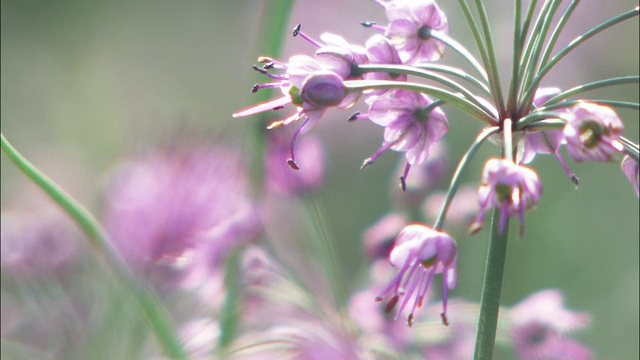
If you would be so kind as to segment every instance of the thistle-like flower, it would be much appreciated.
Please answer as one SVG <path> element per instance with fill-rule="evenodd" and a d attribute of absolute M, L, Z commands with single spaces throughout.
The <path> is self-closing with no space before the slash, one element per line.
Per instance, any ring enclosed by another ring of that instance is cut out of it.
<path fill-rule="evenodd" d="M 383 144 L 373 155 L 364 161 L 363 167 L 370 165 L 384 152 L 388 149 L 405 152 L 407 163 L 404 173 L 401 178 L 403 189 L 411 165 L 420 164 L 426 161 L 429 155 L 432 145 L 441 139 L 448 130 L 448 121 L 443 111 L 439 108 L 439 104 L 426 95 L 405 90 L 395 90 L 375 99 L 370 106 L 368 116 L 370 120 L 378 125 L 385 127 Z"/>
<path fill-rule="evenodd" d="M 386 311 L 389 312 L 400 302 L 395 318 L 397 319 L 412 298 L 414 299 L 408 318 L 408 325 L 412 326 L 415 310 L 423 304 L 425 296 L 436 274 L 442 274 L 442 297 L 443 307 L 441 315 L 444 324 L 448 325 L 446 314 L 447 308 L 447 290 L 455 287 L 457 280 L 457 245 L 454 239 L 442 231 L 429 228 L 425 225 L 416 223 L 408 225 L 401 231 L 389 256 L 390 263 L 395 267 L 400 268 L 400 271 L 387 287 L 375 300 L 380 301 L 388 294 L 393 294 L 386 306 Z"/>
<path fill-rule="evenodd" d="M 565 126 L 563 131 L 567 145 L 567 150 L 572 159 L 579 162 L 584 161 L 595 161 L 606 162 L 615 160 L 614 153 L 623 151 L 623 145 L 618 139 L 622 134 L 624 130 L 624 125 L 616 113 L 609 107 L 591 103 L 583 102 L 571 107 L 572 118 Z"/>
<path fill-rule="evenodd" d="M 491 158 L 485 163 L 482 178 L 482 182 L 479 188 L 479 202 L 481 209 L 475 221 L 471 227 L 471 232 L 475 233 L 481 230 L 484 214 L 489 207 L 497 207 L 500 211 L 499 229 L 502 234 L 506 225 L 507 218 L 517 214 L 520 221 L 520 236 L 524 231 L 524 212 L 537 204 L 542 192 L 542 185 L 536 172 L 530 168 L 523 165 L 516 165 L 512 160 L 501 158 Z"/>
<path fill-rule="evenodd" d="M 448 34 L 448 22 L 444 13 L 439 8 L 435 1 L 431 0 L 395 0 L 387 2 L 376 0 L 385 7 L 387 17 L 390 22 L 386 28 L 385 34 L 396 48 L 403 62 L 407 64 L 438 60 L 442 57 L 445 46 L 441 41 L 432 38 L 431 31 L 435 30 Z"/>

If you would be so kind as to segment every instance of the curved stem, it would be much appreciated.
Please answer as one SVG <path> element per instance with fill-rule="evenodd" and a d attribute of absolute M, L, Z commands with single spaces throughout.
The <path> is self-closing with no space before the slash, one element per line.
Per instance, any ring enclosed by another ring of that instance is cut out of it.
<path fill-rule="evenodd" d="M 483 32 L 486 52 L 485 66 L 487 69 L 489 84 L 492 91 L 499 115 L 500 118 L 504 118 L 505 112 L 504 100 L 501 88 L 494 42 L 492 32 L 489 23 L 488 15 L 486 9 L 482 0 L 475 0 L 476 6 L 480 15 L 480 20 Z"/>
<path fill-rule="evenodd" d="M 445 65 L 433 63 L 422 63 L 420 64 L 413 64 L 412 67 L 432 71 L 439 72 L 455 76 L 462 79 L 467 81 L 474 85 L 483 91 L 487 95 L 491 98 L 491 92 L 487 85 L 474 77 L 463 71 L 457 68 Z"/>
<path fill-rule="evenodd" d="M 474 142 L 465 153 L 460 160 L 456 169 L 453 175 L 442 206 L 433 226 L 437 230 L 441 230 L 450 204 L 457 191 L 461 179 L 460 176 L 482 143 L 492 135 L 496 134 L 501 129 L 497 126 L 493 126 L 484 129 L 479 133 Z"/>
<path fill-rule="evenodd" d="M 358 70 L 362 72 L 386 72 L 391 73 L 412 75 L 436 81 L 451 88 L 451 89 L 456 90 L 462 94 L 476 105 L 481 108 L 487 113 L 492 113 L 490 109 L 486 107 L 483 103 L 477 100 L 477 96 L 461 85 L 447 78 L 429 71 L 422 70 L 413 66 L 399 65 L 387 65 L 383 64 L 375 65 L 359 65 Z"/>
<path fill-rule="evenodd" d="M 640 10 L 640 7 L 635 8 L 617 16 L 591 29 L 575 39 L 569 44 L 555 55 L 549 61 L 535 76 L 526 90 L 523 95 L 524 99 L 532 98 L 539 84 L 546 74 L 565 56 L 576 47 L 588 39 L 614 25 L 638 15 Z M 523 111 L 526 105 L 524 102 L 519 110 L 519 111 Z"/>
<path fill-rule="evenodd" d="M 602 80 L 597 81 L 581 85 L 575 87 L 565 91 L 546 101 L 543 106 L 557 103 L 567 98 L 583 92 L 599 88 L 610 86 L 627 84 L 631 84 L 640 82 L 640 76 L 626 76 L 622 77 L 619 77 Z"/>
<path fill-rule="evenodd" d="M 548 105 L 542 106 L 536 109 L 536 111 L 543 111 L 543 112 L 560 109 L 569 108 L 576 104 L 586 102 L 604 105 L 615 107 L 624 108 L 632 110 L 640 111 L 640 103 L 627 102 L 623 101 L 610 100 L 600 99 L 593 99 L 585 100 L 579 99 L 577 100 L 573 100 L 563 101 Z"/>
<path fill-rule="evenodd" d="M 474 360 L 483 360 L 492 358 L 495 344 L 496 332 L 504 272 L 507 250 L 508 226 L 508 220 L 501 232 L 500 227 L 500 213 L 496 207 L 493 211 L 490 239 L 486 262 L 482 293 L 480 303 L 480 310 L 474 355 Z"/>
<path fill-rule="evenodd" d="M 494 116 L 482 108 L 474 102 L 458 94 L 445 90 L 431 86 L 419 83 L 391 81 L 375 80 L 350 80 L 344 81 L 344 85 L 347 89 L 354 90 L 395 89 L 404 89 L 416 92 L 424 93 L 433 96 L 461 109 L 473 117 L 486 122 L 491 125 L 496 125 L 497 121 Z"/>
<path fill-rule="evenodd" d="M 113 273 L 120 284 L 136 303 L 137 307 L 147 322 L 167 356 L 176 359 L 187 359 L 173 325 L 165 308 L 144 284 L 137 277 L 130 269 L 118 252 L 114 249 L 108 236 L 100 224 L 87 210 L 19 153 L 4 136 L 0 133 L 2 149 L 15 165 L 65 211 L 82 230 L 85 234 L 95 252 L 103 259 Z"/>
<path fill-rule="evenodd" d="M 431 37 L 440 41 L 444 43 L 460 54 L 463 58 L 469 62 L 472 66 L 482 77 L 485 82 L 488 82 L 487 74 L 485 70 L 482 66 L 473 56 L 466 48 L 452 38 L 447 35 L 443 33 L 438 31 L 432 30 L 430 33 Z"/>

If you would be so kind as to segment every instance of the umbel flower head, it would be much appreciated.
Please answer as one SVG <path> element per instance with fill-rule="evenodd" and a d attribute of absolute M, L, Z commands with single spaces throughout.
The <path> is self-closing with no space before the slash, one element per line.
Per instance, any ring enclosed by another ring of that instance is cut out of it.
<path fill-rule="evenodd" d="M 393 294 L 386 306 L 386 311 L 390 312 L 400 302 L 395 318 L 397 319 L 413 297 L 413 302 L 408 318 L 408 325 L 412 326 L 415 310 L 423 305 L 425 297 L 436 274 L 442 274 L 442 295 L 443 307 L 441 315 L 444 324 L 449 325 L 446 317 L 447 305 L 447 290 L 455 287 L 457 280 L 457 245 L 454 239 L 444 232 L 432 229 L 425 225 L 416 223 L 408 225 L 401 231 L 389 256 L 390 263 L 395 267 L 400 268 L 400 271 L 387 287 L 375 300 L 380 301 L 388 294 Z"/>
<path fill-rule="evenodd" d="M 491 207 L 497 207 L 500 211 L 499 229 L 502 234 L 506 225 L 507 218 L 517 214 L 520 221 L 520 236 L 524 230 L 524 212 L 537 204 L 542 192 L 542 185 L 536 172 L 530 168 L 523 165 L 516 165 L 512 160 L 501 158 L 493 158 L 486 161 L 483 171 L 482 182 L 479 188 L 479 202 L 481 209 L 474 223 L 471 227 L 471 232 L 476 233 L 481 229 L 485 211 Z"/>

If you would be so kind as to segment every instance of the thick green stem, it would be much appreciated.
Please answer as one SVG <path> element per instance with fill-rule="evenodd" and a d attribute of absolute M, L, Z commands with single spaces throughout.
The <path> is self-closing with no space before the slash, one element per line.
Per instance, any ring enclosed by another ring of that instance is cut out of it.
<path fill-rule="evenodd" d="M 120 255 L 113 247 L 105 231 L 94 217 L 82 206 L 50 179 L 36 168 L 13 147 L 3 134 L 0 134 L 2 149 L 13 163 L 67 213 L 85 234 L 95 252 L 102 258 L 115 276 L 119 283 L 131 297 L 150 327 L 167 356 L 174 359 L 181 359 L 186 358 L 173 324 L 165 308 L 160 302 L 129 268 Z"/>
<path fill-rule="evenodd" d="M 482 291 L 474 356 L 474 360 L 484 360 L 492 358 L 495 342 L 499 311 L 501 294 L 507 251 L 508 221 L 501 232 L 500 225 L 500 212 L 495 208 L 493 212 L 489 247 L 487 257 Z"/>

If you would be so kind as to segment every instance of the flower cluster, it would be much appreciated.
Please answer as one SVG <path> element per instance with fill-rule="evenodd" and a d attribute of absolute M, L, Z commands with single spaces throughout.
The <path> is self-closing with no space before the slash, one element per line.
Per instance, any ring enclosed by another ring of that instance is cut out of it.
<path fill-rule="evenodd" d="M 563 145 L 573 161 L 609 162 L 626 153 L 621 167 L 638 192 L 638 145 L 623 137 L 624 125 L 611 105 L 629 106 L 609 101 L 572 100 L 573 96 L 591 88 L 627 82 L 629 78 L 614 78 L 563 91 L 559 88 L 539 86 L 545 75 L 568 52 L 584 40 L 580 37 L 553 58 L 550 53 L 557 38 L 553 37 L 544 45 L 545 35 L 533 32 L 527 41 L 520 39 L 520 51 L 514 52 L 514 69 L 509 97 L 504 99 L 493 61 L 488 55 L 493 51 L 489 36 L 477 41 L 483 55 L 484 67 L 460 44 L 448 36 L 449 26 L 446 15 L 433 0 L 375 0 L 384 10 L 388 20 L 386 27 L 369 21 L 361 24 L 377 32 L 362 46 L 354 45 L 335 34 L 322 34 L 319 42 L 301 31 L 300 24 L 294 30 L 294 36 L 302 37 L 318 48 L 313 56 L 293 55 L 286 64 L 263 56 L 258 60 L 266 65 L 254 69 L 277 80 L 273 83 L 255 85 L 253 89 L 279 88 L 284 96 L 235 113 L 233 117 L 243 117 L 291 104 L 296 107 L 295 114 L 271 124 L 271 128 L 302 120 L 292 139 L 288 164 L 294 169 L 300 169 L 294 155 L 295 138 L 316 123 L 329 107 L 348 108 L 363 96 L 369 111 L 351 115 L 348 121 L 367 120 L 384 128 L 382 144 L 376 152 L 364 160 L 363 169 L 388 150 L 403 152 L 406 162 L 400 178 L 401 190 L 406 191 L 410 167 L 427 162 L 435 145 L 447 135 L 449 123 L 442 106 L 452 106 L 483 122 L 485 126 L 458 165 L 433 226 L 415 223 L 403 228 L 390 248 L 389 261 L 399 272 L 377 299 L 390 295 L 387 312 L 399 303 L 397 315 L 410 306 L 409 325 L 413 320 L 415 309 L 421 306 L 436 274 L 442 274 L 443 320 L 446 325 L 447 291 L 456 285 L 457 244 L 454 239 L 441 229 L 459 185 L 460 173 L 465 170 L 478 147 L 488 139 L 502 146 L 502 156 L 486 159 L 477 191 L 478 210 L 469 232 L 476 234 L 482 229 L 486 212 L 493 208 L 498 212 L 498 234 L 504 234 L 509 218 L 516 216 L 521 224 L 519 234 L 523 236 L 525 212 L 537 206 L 542 194 L 542 183 L 535 169 L 530 166 L 537 154 L 553 154 L 575 186 L 579 183 L 578 178 L 569 168 L 560 152 Z M 446 48 L 451 48 L 463 57 L 480 76 L 475 76 L 460 69 L 434 63 L 442 58 Z M 636 9 L 620 16 L 621 21 L 638 13 Z M 541 22 L 536 24 L 538 31 L 549 25 Z M 483 32 L 475 28 L 478 38 Z M 374 246 L 370 252 L 380 253 Z"/>

